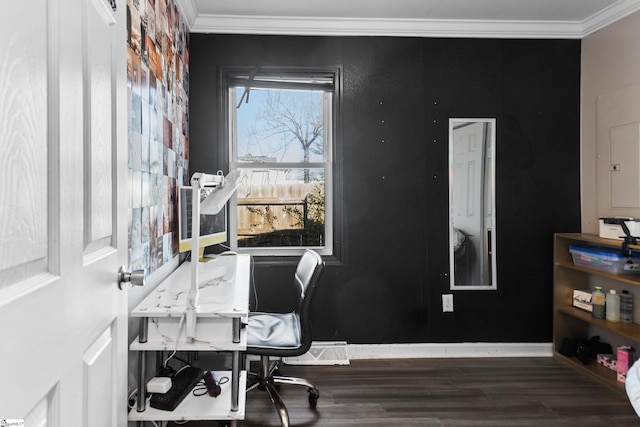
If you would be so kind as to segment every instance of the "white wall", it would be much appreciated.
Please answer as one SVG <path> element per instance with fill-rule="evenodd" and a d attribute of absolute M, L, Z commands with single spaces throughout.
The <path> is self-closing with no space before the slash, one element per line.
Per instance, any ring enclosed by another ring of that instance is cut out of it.
<path fill-rule="evenodd" d="M 640 12 L 636 12 L 582 39 L 582 110 L 581 114 L 582 122 L 581 162 L 582 178 L 582 232 L 598 234 L 598 213 L 596 184 L 597 144 L 604 141 L 597 141 L 597 98 L 602 97 L 615 90 L 640 84 Z"/>

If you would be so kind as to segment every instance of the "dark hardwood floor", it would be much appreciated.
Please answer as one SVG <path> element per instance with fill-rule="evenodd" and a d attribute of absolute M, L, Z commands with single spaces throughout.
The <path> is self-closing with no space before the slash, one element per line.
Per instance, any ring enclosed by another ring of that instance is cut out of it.
<path fill-rule="evenodd" d="M 353 360 L 349 366 L 281 366 L 281 374 L 303 377 L 315 383 L 321 391 L 316 411 L 309 408 L 306 389 L 282 386 L 280 391 L 289 411 L 292 426 L 554 426 L 640 426 L 640 421 L 624 394 L 614 391 L 553 358 L 481 358 L 477 359 L 425 359 Z M 254 390 L 247 395 L 246 418 L 240 425 L 254 427 L 280 426 L 279 420 L 265 391 Z M 218 423 L 188 423 L 192 427 L 216 426 Z"/>

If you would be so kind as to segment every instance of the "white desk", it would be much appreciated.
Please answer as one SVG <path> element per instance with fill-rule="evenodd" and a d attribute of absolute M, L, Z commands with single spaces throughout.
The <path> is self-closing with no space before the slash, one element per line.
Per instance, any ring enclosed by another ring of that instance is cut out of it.
<path fill-rule="evenodd" d="M 182 420 L 236 420 L 244 418 L 244 401 L 246 382 L 246 372 L 240 372 L 240 353 L 246 349 L 246 334 L 241 322 L 247 319 L 249 308 L 250 255 L 225 255 L 208 262 L 202 262 L 198 265 L 199 277 L 199 305 L 197 311 L 196 333 L 193 341 L 186 338 L 184 317 L 187 307 L 187 295 L 191 282 L 191 266 L 189 262 L 184 263 L 132 310 L 131 317 L 141 317 L 139 337 L 131 344 L 130 349 L 139 352 L 138 363 L 139 367 L 138 390 L 144 390 L 146 375 L 145 351 L 232 351 L 232 372 L 216 372 L 217 377 L 228 375 L 231 379 L 230 389 L 223 386 L 221 395 L 214 399 L 207 396 L 197 397 L 190 395 L 173 411 L 163 411 L 148 407 L 144 393 L 138 393 L 138 406 L 129 413 L 129 421 Z"/>

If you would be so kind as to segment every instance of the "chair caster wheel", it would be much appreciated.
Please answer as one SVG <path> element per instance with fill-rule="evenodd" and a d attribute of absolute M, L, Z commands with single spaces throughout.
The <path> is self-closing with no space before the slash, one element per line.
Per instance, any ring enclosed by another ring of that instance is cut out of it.
<path fill-rule="evenodd" d="M 313 389 L 309 389 L 309 394 L 308 399 L 310 407 L 314 409 L 316 408 L 318 399 L 319 399 L 319 391 Z"/>

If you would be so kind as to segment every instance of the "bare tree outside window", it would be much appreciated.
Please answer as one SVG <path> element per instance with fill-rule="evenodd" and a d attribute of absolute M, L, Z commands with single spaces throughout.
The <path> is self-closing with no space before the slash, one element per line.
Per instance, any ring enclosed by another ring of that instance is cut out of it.
<path fill-rule="evenodd" d="M 282 156 L 281 161 L 285 158 L 291 144 L 297 144 L 303 153 L 301 161 L 305 163 L 310 162 L 310 153 L 323 156 L 323 133 L 324 129 L 323 98 L 323 92 L 299 91 L 267 90 L 260 108 L 255 115 L 255 123 L 250 129 L 249 138 L 259 146 L 265 144 L 269 147 L 269 151 Z M 304 183 L 310 182 L 309 170 L 304 169 Z M 273 138 L 276 142 L 272 143 Z"/>

